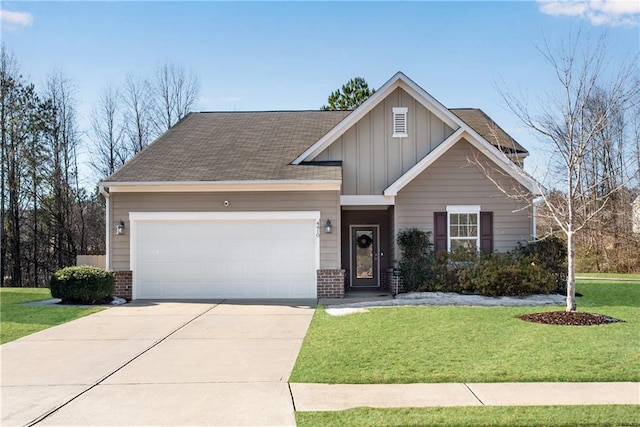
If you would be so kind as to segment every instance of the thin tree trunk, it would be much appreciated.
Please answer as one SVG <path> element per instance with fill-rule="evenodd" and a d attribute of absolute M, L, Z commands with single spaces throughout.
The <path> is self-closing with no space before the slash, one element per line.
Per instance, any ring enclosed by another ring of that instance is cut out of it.
<path fill-rule="evenodd" d="M 569 252 L 568 256 L 567 273 L 567 296 L 566 300 L 567 304 L 566 309 L 567 312 L 571 312 L 576 311 L 577 308 L 575 290 L 575 244 L 574 237 L 575 235 L 573 231 L 570 231 L 567 235 L 567 245 Z"/>

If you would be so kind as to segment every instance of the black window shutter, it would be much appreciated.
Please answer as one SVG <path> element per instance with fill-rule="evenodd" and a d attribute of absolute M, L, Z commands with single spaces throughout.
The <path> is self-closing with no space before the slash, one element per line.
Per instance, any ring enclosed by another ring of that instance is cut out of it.
<path fill-rule="evenodd" d="M 434 247 L 435 251 L 447 251 L 447 212 L 434 212 Z"/>
<path fill-rule="evenodd" d="M 489 253 L 493 252 L 493 212 L 480 212 L 480 248 L 483 253 Z"/>

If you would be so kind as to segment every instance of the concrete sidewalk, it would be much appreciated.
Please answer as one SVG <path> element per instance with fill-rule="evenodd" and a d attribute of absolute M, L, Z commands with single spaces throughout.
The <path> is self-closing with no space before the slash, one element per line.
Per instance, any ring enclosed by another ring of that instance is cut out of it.
<path fill-rule="evenodd" d="M 309 384 L 291 383 L 290 386 L 296 411 L 334 411 L 360 407 L 390 408 L 409 407 L 483 406 L 571 405 L 601 405 L 640 404 L 640 383 L 626 382 L 617 383 L 489 383 L 397 384 L 358 385 L 354 384 Z"/>

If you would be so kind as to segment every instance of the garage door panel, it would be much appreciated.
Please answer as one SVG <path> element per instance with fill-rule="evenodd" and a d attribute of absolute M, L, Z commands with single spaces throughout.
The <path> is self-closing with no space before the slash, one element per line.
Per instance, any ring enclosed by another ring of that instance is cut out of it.
<path fill-rule="evenodd" d="M 316 297 L 316 270 L 318 262 L 318 243 L 316 233 L 316 220 L 270 220 L 247 221 L 223 220 L 192 221 L 188 220 L 154 221 L 136 221 L 134 266 L 134 292 L 138 298 L 288 298 Z"/>

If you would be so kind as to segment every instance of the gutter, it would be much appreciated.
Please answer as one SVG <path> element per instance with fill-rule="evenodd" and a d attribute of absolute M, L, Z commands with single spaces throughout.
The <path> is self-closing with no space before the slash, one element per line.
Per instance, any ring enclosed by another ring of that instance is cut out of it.
<path fill-rule="evenodd" d="M 111 222 L 110 213 L 110 194 L 108 190 L 101 182 L 99 185 L 99 192 L 105 199 L 106 204 L 105 207 L 105 269 L 109 271 L 111 270 L 111 260 L 110 253 L 111 239 L 110 226 Z"/>

